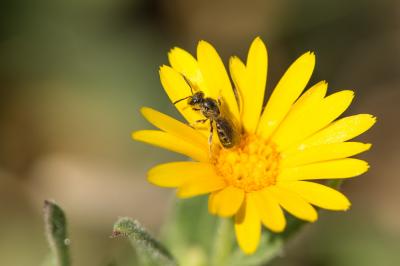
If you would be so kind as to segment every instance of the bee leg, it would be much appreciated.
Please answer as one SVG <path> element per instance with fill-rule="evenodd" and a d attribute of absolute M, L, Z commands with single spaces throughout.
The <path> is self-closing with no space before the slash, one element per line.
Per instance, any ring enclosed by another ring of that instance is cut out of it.
<path fill-rule="evenodd" d="M 211 155 L 211 150 L 213 135 L 214 126 L 213 128 L 213 122 L 210 118 L 210 133 L 208 141 L 209 145 L 209 151 Z"/>
<path fill-rule="evenodd" d="M 196 125 L 199 123 L 203 124 L 209 119 L 199 119 L 201 120 L 196 120 L 195 122 L 190 124 L 191 127 L 194 128 L 195 128 L 195 124 Z"/>

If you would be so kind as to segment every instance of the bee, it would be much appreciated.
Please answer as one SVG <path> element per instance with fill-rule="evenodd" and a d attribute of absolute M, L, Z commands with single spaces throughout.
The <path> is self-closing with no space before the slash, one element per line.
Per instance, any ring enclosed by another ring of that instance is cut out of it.
<path fill-rule="evenodd" d="M 213 134 L 214 130 L 214 123 L 219 140 L 223 147 L 228 149 L 233 147 L 239 142 L 240 138 L 240 131 L 232 116 L 229 111 L 226 107 L 224 109 L 220 98 L 217 100 L 210 97 L 205 97 L 204 91 L 199 91 L 193 92 L 193 85 L 189 80 L 184 77 L 189 86 L 191 90 L 192 95 L 182 98 L 172 103 L 175 105 L 181 101 L 188 100 L 187 104 L 192 107 L 192 109 L 201 113 L 205 118 L 195 121 L 195 123 L 204 123 L 208 121 L 210 122 L 210 134 L 208 142 L 211 148 Z"/>

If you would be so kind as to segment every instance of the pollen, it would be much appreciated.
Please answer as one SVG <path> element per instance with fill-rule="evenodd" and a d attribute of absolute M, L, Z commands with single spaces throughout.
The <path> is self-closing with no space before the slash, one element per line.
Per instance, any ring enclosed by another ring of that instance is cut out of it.
<path fill-rule="evenodd" d="M 215 167 L 218 174 L 223 177 L 227 185 L 231 185 L 241 189 L 247 192 L 257 191 L 269 186 L 275 185 L 279 170 L 280 155 L 277 150 L 275 144 L 258 136 L 252 134 L 250 135 L 243 135 L 239 144 L 232 148 L 228 149 L 218 147 L 213 150 L 211 160 Z"/>

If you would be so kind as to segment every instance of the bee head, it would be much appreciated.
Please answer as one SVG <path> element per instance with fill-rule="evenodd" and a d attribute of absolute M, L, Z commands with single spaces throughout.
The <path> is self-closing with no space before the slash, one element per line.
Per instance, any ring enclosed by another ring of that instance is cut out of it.
<path fill-rule="evenodd" d="M 188 103 L 190 105 L 196 105 L 201 104 L 204 100 L 204 93 L 201 91 L 199 91 L 195 93 L 189 98 Z"/>

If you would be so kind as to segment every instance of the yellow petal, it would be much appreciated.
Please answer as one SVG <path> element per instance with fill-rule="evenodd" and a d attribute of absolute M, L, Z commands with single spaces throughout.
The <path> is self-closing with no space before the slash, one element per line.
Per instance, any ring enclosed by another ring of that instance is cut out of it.
<path fill-rule="evenodd" d="M 179 187 L 176 195 L 180 198 L 187 198 L 209 193 L 225 188 L 226 184 L 223 179 L 219 176 L 215 172 L 204 175 L 200 178 L 194 178 L 189 180 Z"/>
<path fill-rule="evenodd" d="M 284 150 L 285 147 L 293 142 L 298 139 L 303 139 L 305 134 L 306 136 L 310 130 L 307 128 L 313 127 L 314 117 L 318 114 L 315 114 L 322 101 L 327 89 L 327 83 L 324 81 L 318 83 L 313 86 L 299 98 L 299 99 L 293 106 L 287 116 L 282 122 L 277 129 L 273 135 L 273 140 L 278 146 L 279 150 Z M 293 132 L 297 132 L 294 135 Z"/>
<path fill-rule="evenodd" d="M 335 143 L 316 146 L 311 147 L 301 151 L 295 150 L 297 151 L 293 153 L 289 153 L 281 152 L 281 167 L 285 168 L 303 165 L 318 162 L 344 158 L 353 156 L 360 153 L 370 149 L 371 144 L 366 144 L 358 142 L 344 142 L 340 143 Z"/>
<path fill-rule="evenodd" d="M 197 61 L 191 54 L 181 48 L 175 47 L 169 52 L 168 57 L 171 65 L 173 69 L 187 77 L 195 86 L 202 89 L 206 93 L 208 93 L 206 87 L 204 83 L 204 79 Z"/>
<path fill-rule="evenodd" d="M 235 217 L 235 231 L 238 244 L 242 251 L 246 254 L 251 254 L 255 252 L 259 244 L 261 235 L 261 226 L 260 219 L 257 212 L 257 209 L 250 193 L 246 195 L 246 197 L 241 207 Z"/>
<path fill-rule="evenodd" d="M 290 109 L 292 105 L 302 92 L 309 81 L 315 65 L 315 57 L 314 53 L 307 52 L 297 59 L 289 68 L 278 83 L 273 92 L 262 115 L 259 123 L 257 132 L 265 138 L 268 138 L 279 125 Z"/>
<path fill-rule="evenodd" d="M 249 50 L 246 68 L 247 77 L 245 85 L 240 87 L 240 94 L 243 98 L 243 108 L 241 116 L 243 126 L 247 133 L 255 133 L 261 113 L 264 97 L 265 88 L 266 84 L 268 59 L 267 54 L 267 50 L 262 40 L 258 36 L 253 42 Z"/>
<path fill-rule="evenodd" d="M 208 143 L 207 139 L 198 131 L 183 123 L 169 116 L 155 110 L 151 108 L 146 107 L 142 107 L 141 110 L 142 115 L 152 124 L 162 130 L 195 145 L 203 149 L 208 149 Z"/>
<path fill-rule="evenodd" d="M 292 145 L 301 141 L 324 127 L 333 121 L 347 109 L 354 97 L 354 93 L 352 91 L 346 90 L 331 95 L 324 99 L 316 106 L 309 109 L 295 120 L 289 122 L 285 131 L 277 133 L 274 139 L 281 151 L 286 149 Z M 296 134 L 291 133 L 296 131 Z"/>
<path fill-rule="evenodd" d="M 209 198 L 209 211 L 210 213 L 218 215 L 222 217 L 228 217 L 234 215 L 238 210 L 242 204 L 244 197 L 244 191 L 233 186 L 229 186 L 219 191 L 212 193 Z"/>
<path fill-rule="evenodd" d="M 255 204 L 256 204 L 259 216 L 263 224 L 273 232 L 282 232 L 285 228 L 286 224 L 286 220 L 283 212 L 278 202 L 274 196 L 269 191 L 264 189 L 264 190 L 259 191 L 252 193 L 254 196 Z"/>
<path fill-rule="evenodd" d="M 352 116 L 346 117 L 334 122 L 325 128 L 313 135 L 308 138 L 299 144 L 287 151 L 291 153 L 295 150 L 303 150 L 309 147 L 325 144 L 338 143 L 346 141 L 351 139 L 361 134 L 370 128 L 376 122 L 376 118 L 371 115 L 367 114 L 360 114 Z"/>
<path fill-rule="evenodd" d="M 324 179 L 335 179 L 348 178 L 360 175 L 368 170 L 369 167 L 366 161 L 352 158 L 345 158 L 347 159 L 342 159 L 309 164 L 301 166 L 289 168 L 284 168 L 278 176 L 278 180 L 301 180 Z"/>
<path fill-rule="evenodd" d="M 302 181 L 295 181 L 293 182 L 280 182 L 278 187 L 283 187 L 298 194 L 302 197 L 307 201 L 312 204 L 325 209 L 334 210 L 347 210 L 351 205 L 348 199 L 340 192 L 326 186 L 317 183 Z"/>
<path fill-rule="evenodd" d="M 178 187 L 193 179 L 198 180 L 202 180 L 203 177 L 211 176 L 215 176 L 215 171 L 213 166 L 209 163 L 189 162 L 172 162 L 158 165 L 150 169 L 147 175 L 149 182 L 155 185 L 163 187 Z"/>
<path fill-rule="evenodd" d="M 307 202 L 301 197 L 297 194 L 293 192 L 282 187 L 272 186 L 267 188 L 273 195 L 278 201 L 281 206 L 290 213 L 296 217 L 300 219 L 312 222 L 316 221 L 318 217 L 316 210 Z"/>
<path fill-rule="evenodd" d="M 197 47 L 197 53 L 198 63 L 205 81 L 207 89 L 209 94 L 207 96 L 217 99 L 221 97 L 224 103 L 226 103 L 230 111 L 237 121 L 239 121 L 239 112 L 238 107 L 234 93 L 231 85 L 230 80 L 223 63 L 217 52 L 212 45 L 204 41 L 200 41 Z"/>
<path fill-rule="evenodd" d="M 172 102 L 182 99 L 191 95 L 191 91 L 190 87 L 184 79 L 182 75 L 178 72 L 168 66 L 162 66 L 160 69 L 160 77 L 163 87 L 171 101 Z M 195 111 L 188 105 L 186 101 L 182 101 L 174 105 L 178 110 L 189 123 L 193 123 L 196 121 L 204 118 L 199 112 Z"/>
<path fill-rule="evenodd" d="M 131 133 L 134 140 L 140 141 L 156 146 L 176 152 L 187 156 L 195 160 L 203 162 L 208 162 L 209 158 L 208 149 L 203 149 L 189 142 L 185 141 L 180 138 L 168 133 L 156 130 L 142 130 Z"/>
<path fill-rule="evenodd" d="M 244 64 L 238 57 L 234 56 L 230 58 L 229 64 L 231 76 L 237 93 L 239 109 L 241 117 L 242 117 L 243 111 L 243 96 L 242 94 L 245 89 L 245 85 L 247 81 L 246 72 L 246 68 Z"/>
<path fill-rule="evenodd" d="M 325 82 L 324 80 L 317 83 L 312 86 L 304 93 L 300 96 L 300 97 L 294 104 L 290 110 L 288 117 L 293 115 L 295 113 L 299 112 L 301 108 L 306 108 L 307 106 L 314 105 L 319 102 L 325 97 L 327 90 L 328 85 L 326 81 Z M 287 119 L 286 117 L 285 120 Z"/>

